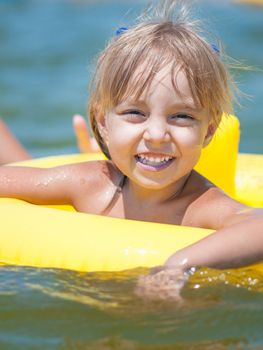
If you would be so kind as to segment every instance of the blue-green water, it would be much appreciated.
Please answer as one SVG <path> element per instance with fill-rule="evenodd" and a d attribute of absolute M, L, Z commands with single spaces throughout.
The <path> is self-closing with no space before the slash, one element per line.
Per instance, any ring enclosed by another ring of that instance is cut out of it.
<path fill-rule="evenodd" d="M 86 274 L 67 271 L 9 267 L 0 267 L 0 349 L 194 349 L 263 349 L 263 337 L 262 333 L 263 311 L 262 276 L 243 272 L 231 272 L 219 273 L 209 270 L 198 272 L 189 281 L 183 291 L 183 303 L 179 305 L 145 304 L 133 294 L 137 276 L 142 272 L 138 270 L 114 274 Z M 0 113 L 34 156 L 75 152 L 76 148 L 71 123 L 73 113 L 85 113 L 90 66 L 94 56 L 119 26 L 130 24 L 133 16 L 142 8 L 146 1 L 125 0 L 121 1 L 69 0 L 0 0 Z M 238 74 L 238 79 L 241 90 L 250 95 L 250 99 L 242 99 L 243 108 L 236 111 L 241 121 L 242 132 L 240 150 L 244 152 L 263 153 L 262 131 L 263 122 L 263 9 L 222 1 L 196 1 L 200 4 L 202 16 L 206 18 L 225 43 L 228 54 L 255 68 L 251 71 Z"/>
<path fill-rule="evenodd" d="M 90 65 L 93 63 L 94 57 L 118 27 L 129 23 L 145 4 L 147 0 L 127 0 L 123 1 L 105 0 L 98 1 L 76 0 L 0 0 L 0 115 L 6 119 L 12 129 L 35 156 L 63 153 L 76 152 L 76 148 L 71 123 L 72 114 L 77 113 L 85 114 Z M 240 151 L 263 153 L 262 131 L 263 125 L 263 8 L 234 4 L 228 1 L 198 1 L 201 15 L 208 22 L 208 26 L 222 38 L 228 54 L 255 68 L 254 70 L 237 76 L 241 90 L 251 96 L 249 100 L 241 97 L 242 109 L 236 111 L 241 120 L 242 134 Z"/>

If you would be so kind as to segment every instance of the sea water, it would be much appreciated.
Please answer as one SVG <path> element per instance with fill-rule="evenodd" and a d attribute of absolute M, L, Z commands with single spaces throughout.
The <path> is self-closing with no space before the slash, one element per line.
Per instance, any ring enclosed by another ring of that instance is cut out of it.
<path fill-rule="evenodd" d="M 76 152 L 77 148 L 71 124 L 72 116 L 75 112 L 86 115 L 86 106 L 88 95 L 88 84 L 96 56 L 109 38 L 113 36 L 119 26 L 129 26 L 133 19 L 146 4 L 147 0 L 97 0 L 0 0 L 0 114 L 34 156 L 44 156 L 52 154 Z M 235 109 L 241 121 L 241 136 L 240 151 L 244 152 L 263 153 L 262 131 L 263 127 L 263 59 L 263 7 L 252 7 L 225 0 L 220 1 L 198 0 L 197 4 L 200 17 L 205 18 L 206 25 L 223 40 L 227 54 L 239 60 L 242 64 L 252 68 L 248 70 L 237 70 L 235 74 L 240 90 L 248 96 L 241 95 L 239 99 L 241 106 Z"/>
<path fill-rule="evenodd" d="M 182 291 L 182 302 L 167 305 L 160 303 L 146 303 L 134 294 L 137 278 L 148 270 L 139 269 L 117 273 L 79 273 L 70 271 L 24 267 L 2 266 L 0 270 L 0 349 L 147 349 L 263 349 L 262 323 L 263 325 L 263 312 L 262 275 L 253 271 L 217 271 L 206 269 L 197 271 L 189 280 Z M 0 114 L 34 156 L 43 156 L 77 151 L 71 125 L 71 118 L 74 113 L 85 114 L 88 93 L 87 86 L 94 63 L 93 58 L 118 27 L 130 24 L 147 1 L 129 0 L 121 1 L 55 0 L 0 0 Z M 200 13 L 223 40 L 228 54 L 242 61 L 245 65 L 252 66 L 251 70 L 237 72 L 239 87 L 249 98 L 241 97 L 242 107 L 238 107 L 237 113 L 241 121 L 241 139 L 240 150 L 246 152 L 263 153 L 262 130 L 263 91 L 262 74 L 263 8 L 257 8 L 226 1 L 199 1 Z"/>
<path fill-rule="evenodd" d="M 176 349 L 180 350 L 189 349 L 211 350 L 218 349 L 262 349 L 263 344 L 262 333 L 263 311 L 263 286 L 262 273 L 251 270 L 227 271 L 220 272 L 209 269 L 201 269 L 191 276 L 181 293 L 182 300 L 173 303 L 157 302 L 146 302 L 134 294 L 138 276 L 149 272 L 145 269 L 138 269 L 116 273 L 80 273 L 71 271 L 50 269 L 39 269 L 24 267 L 1 266 L 0 274 L 0 348 L 5 350 L 32 349 L 92 349 L 96 350 L 115 349 L 131 350 L 136 349 Z"/>

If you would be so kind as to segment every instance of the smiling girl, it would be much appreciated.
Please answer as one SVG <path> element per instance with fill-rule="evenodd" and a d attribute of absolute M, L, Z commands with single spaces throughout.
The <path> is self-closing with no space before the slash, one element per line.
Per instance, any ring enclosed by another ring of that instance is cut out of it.
<path fill-rule="evenodd" d="M 89 115 L 95 137 L 108 160 L 68 165 L 47 169 L 20 167 L 2 167 L 0 171 L 0 196 L 19 198 L 37 204 L 72 204 L 78 211 L 120 218 L 149 221 L 215 229 L 216 233 L 201 241 L 176 253 L 169 258 L 160 272 L 141 281 L 141 291 L 147 293 L 156 282 L 161 287 L 160 277 L 178 269 L 183 271 L 193 266 L 233 267 L 247 264 L 263 258 L 263 215 L 261 209 L 252 209 L 232 199 L 205 178 L 193 170 L 200 156 L 202 148 L 208 145 L 214 135 L 223 113 L 232 112 L 231 79 L 216 48 L 206 41 L 194 23 L 188 19 L 183 5 L 176 10 L 177 1 L 160 1 L 159 7 L 154 8 L 155 15 L 140 22 L 112 39 L 99 58 L 92 85 L 89 108 Z"/>

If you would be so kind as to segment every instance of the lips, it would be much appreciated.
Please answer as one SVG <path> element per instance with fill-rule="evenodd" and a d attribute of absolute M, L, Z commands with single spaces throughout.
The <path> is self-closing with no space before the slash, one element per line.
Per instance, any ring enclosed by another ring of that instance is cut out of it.
<path fill-rule="evenodd" d="M 135 156 L 137 162 L 138 162 L 145 167 L 146 167 L 152 170 L 152 169 L 157 170 L 161 170 L 169 166 L 171 163 L 175 158 L 175 157 L 167 155 L 161 154 L 139 154 Z"/>

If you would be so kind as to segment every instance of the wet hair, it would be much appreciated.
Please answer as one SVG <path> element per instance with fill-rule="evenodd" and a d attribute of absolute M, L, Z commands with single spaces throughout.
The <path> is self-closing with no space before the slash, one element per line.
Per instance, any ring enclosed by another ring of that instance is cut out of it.
<path fill-rule="evenodd" d="M 149 87 L 155 75 L 162 69 L 167 66 L 171 67 L 172 83 L 176 92 L 180 94 L 176 82 L 176 77 L 179 71 L 183 71 L 187 78 L 194 101 L 198 105 L 207 109 L 214 120 L 219 123 L 223 113 L 228 114 L 232 112 L 232 96 L 231 87 L 233 81 L 222 59 L 222 55 L 205 36 L 206 32 L 200 29 L 200 22 L 190 19 L 187 1 L 159 0 L 157 6 L 153 3 L 137 21 L 137 23 L 121 34 L 111 39 L 108 45 L 100 55 L 91 85 L 89 106 L 88 110 L 91 126 L 95 137 L 105 155 L 110 158 L 107 147 L 98 129 L 97 120 L 109 110 L 129 96 L 137 98 Z M 143 70 L 139 69 L 143 64 Z"/>

